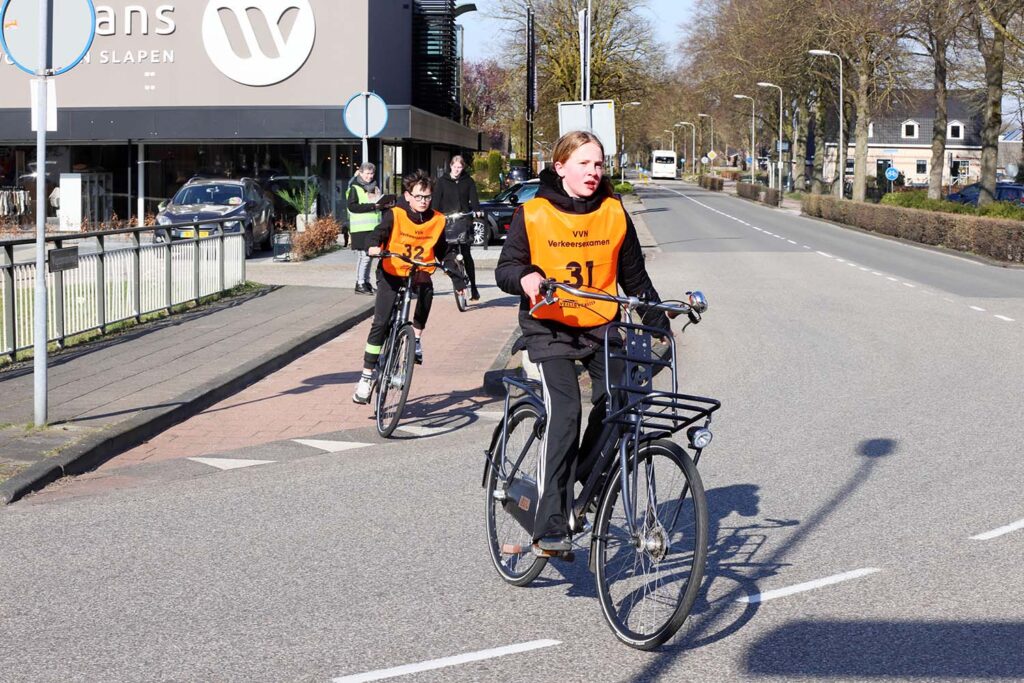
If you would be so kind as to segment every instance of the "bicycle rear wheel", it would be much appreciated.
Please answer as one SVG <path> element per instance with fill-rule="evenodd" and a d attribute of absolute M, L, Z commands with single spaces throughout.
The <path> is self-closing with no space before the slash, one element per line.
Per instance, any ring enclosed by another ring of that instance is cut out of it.
<path fill-rule="evenodd" d="M 608 481 L 599 509 L 594 531 L 596 576 L 601 606 L 606 620 L 617 637 L 626 644 L 642 650 L 654 649 L 674 635 L 688 615 L 700 587 L 707 555 L 708 514 L 703 485 L 692 461 L 682 448 L 669 440 L 642 443 L 638 453 L 631 454 L 627 476 L 631 502 L 629 511 L 625 508 L 621 477 L 618 472 Z M 634 520 L 634 532 L 630 531 L 627 518 Z"/>
<path fill-rule="evenodd" d="M 459 293 L 460 292 L 456 290 L 454 294 L 458 310 L 461 312 L 465 312 L 468 308 L 468 304 L 467 300 L 465 296 Z"/>
<path fill-rule="evenodd" d="M 530 583 L 540 574 L 547 562 L 547 558 L 534 555 L 532 551 L 532 519 L 535 512 L 537 500 L 536 492 L 541 463 L 543 437 L 538 410 L 530 403 L 521 403 L 510 410 L 507 422 L 505 460 L 501 460 L 500 442 L 495 446 L 494 460 L 501 463 L 499 468 L 490 467 L 486 479 L 485 521 L 489 553 L 495 568 L 503 580 L 515 586 L 524 586 Z M 506 485 L 507 476 L 518 460 L 519 467 L 512 481 Z M 516 517 L 529 521 L 529 530 Z"/>
<path fill-rule="evenodd" d="M 378 433 L 383 437 L 389 437 L 397 426 L 405 406 L 411 384 L 415 360 L 415 335 L 411 325 L 406 324 L 400 328 L 394 339 L 394 344 L 383 366 L 381 375 L 378 379 L 378 389 L 376 405 L 376 422 Z"/>

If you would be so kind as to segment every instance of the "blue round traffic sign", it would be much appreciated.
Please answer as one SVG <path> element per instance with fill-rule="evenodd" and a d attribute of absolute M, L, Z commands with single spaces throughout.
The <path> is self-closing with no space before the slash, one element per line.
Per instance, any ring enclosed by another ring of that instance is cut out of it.
<path fill-rule="evenodd" d="M 885 174 L 886 179 L 891 182 L 896 180 L 899 176 L 899 171 L 895 167 L 891 166 L 886 169 Z"/>
<path fill-rule="evenodd" d="M 43 0 L 4 0 L 0 13 L 0 47 L 18 68 L 32 75 L 38 75 L 41 71 L 49 69 L 48 75 L 59 75 L 68 71 L 82 61 L 91 47 L 95 36 L 96 20 L 95 8 L 92 0 L 53 0 L 50 22 L 51 46 L 49 64 L 45 55 L 40 55 L 39 44 L 40 25 L 39 8 Z"/>

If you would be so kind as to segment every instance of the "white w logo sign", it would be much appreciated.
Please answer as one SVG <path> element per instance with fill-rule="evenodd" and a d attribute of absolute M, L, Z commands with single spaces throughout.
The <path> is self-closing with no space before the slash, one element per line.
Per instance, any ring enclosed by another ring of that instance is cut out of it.
<path fill-rule="evenodd" d="M 202 24 L 202 38 L 207 53 L 216 68 L 233 80 L 249 86 L 266 86 L 285 80 L 300 69 L 311 53 L 315 37 L 315 20 L 310 0 L 210 0 L 204 14 Z M 291 18 L 290 10 L 296 14 L 291 30 L 284 34 L 283 20 Z M 259 34 L 264 37 L 262 43 Z"/>

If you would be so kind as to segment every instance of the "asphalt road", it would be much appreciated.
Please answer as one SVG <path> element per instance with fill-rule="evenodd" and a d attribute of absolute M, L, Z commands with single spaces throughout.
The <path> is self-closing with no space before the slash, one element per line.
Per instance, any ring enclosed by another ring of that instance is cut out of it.
<path fill-rule="evenodd" d="M 530 589 L 503 585 L 490 566 L 483 539 L 482 451 L 500 403 L 433 417 L 427 429 L 383 443 L 364 426 L 322 438 L 370 445 L 334 453 L 290 440 L 216 455 L 274 462 L 224 471 L 181 459 L 127 474 L 124 488 L 39 502 L 31 497 L 0 512 L 0 681 L 87 681 L 324 681 L 407 665 L 446 666 L 404 675 L 396 680 L 707 681 L 760 680 L 1024 680 L 1024 605 L 1019 597 L 1024 557 L 1020 400 L 1024 379 L 1018 351 L 1024 338 L 1024 270 L 999 268 L 863 234 L 673 182 L 642 188 L 646 223 L 662 249 L 649 255 L 649 268 L 664 297 L 702 288 L 711 303 L 704 322 L 682 335 L 684 388 L 723 400 L 712 443 L 700 465 L 711 508 L 712 543 L 705 589 L 683 631 L 658 652 L 642 654 L 619 644 L 603 623 L 587 563 L 552 564 Z"/>

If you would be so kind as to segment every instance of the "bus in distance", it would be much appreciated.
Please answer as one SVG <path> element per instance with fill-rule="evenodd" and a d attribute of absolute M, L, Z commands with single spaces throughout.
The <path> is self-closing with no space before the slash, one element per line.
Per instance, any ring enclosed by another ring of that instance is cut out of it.
<path fill-rule="evenodd" d="M 652 179 L 662 178 L 667 179 L 676 179 L 676 155 L 674 151 L 670 150 L 653 150 L 651 160 L 651 175 Z"/>

